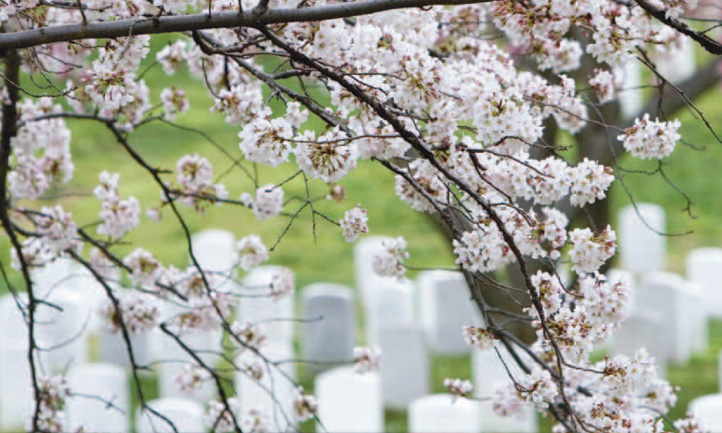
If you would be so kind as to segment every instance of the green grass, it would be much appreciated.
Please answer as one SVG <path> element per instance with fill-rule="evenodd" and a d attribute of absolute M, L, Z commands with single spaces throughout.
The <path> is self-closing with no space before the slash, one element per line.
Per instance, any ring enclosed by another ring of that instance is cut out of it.
<path fill-rule="evenodd" d="M 692 114 L 684 113 L 682 134 L 689 143 L 706 148 L 703 152 L 682 144 L 666 162 L 665 174 L 688 195 L 692 202 L 693 219 L 685 210 L 686 200 L 659 175 L 626 174 L 623 179 L 635 200 L 658 203 L 667 210 L 669 233 L 694 232 L 690 235 L 669 237 L 668 268 L 682 273 L 686 252 L 699 246 L 722 245 L 722 201 L 718 197 L 721 185 L 722 147 Z M 409 243 L 410 265 L 415 267 L 452 265 L 453 257 L 445 238 L 428 218 L 410 209 L 396 198 L 393 189 L 393 175 L 372 162 L 361 162 L 357 170 L 341 182 L 349 194 L 344 202 L 320 201 L 316 209 L 337 221 L 347 209 L 359 203 L 368 209 L 371 235 L 403 235 Z M 101 170 L 121 173 L 121 193 L 125 196 L 134 195 L 146 206 L 160 206 L 160 191 L 147 174 L 136 165 L 102 125 L 82 120 L 68 120 L 73 136 L 72 152 L 77 169 L 74 180 L 50 194 L 74 194 L 61 200 L 80 226 L 95 223 L 100 208 L 91 191 Z M 271 263 L 290 267 L 295 271 L 299 288 L 322 280 L 354 286 L 352 245 L 344 242 L 339 228 L 317 218 L 315 227 L 309 213 L 304 211 L 286 233 L 271 255 Z M 151 124 L 131 134 L 130 143 L 154 166 L 173 169 L 178 158 L 187 153 L 200 153 L 213 163 L 217 174 L 229 171 L 222 179 L 233 199 L 254 189 L 252 182 L 228 160 L 225 154 L 198 134 L 160 124 Z M 180 125 L 201 130 L 210 136 L 219 147 L 236 159 L 241 156 L 237 137 L 240 127 L 225 124 L 220 116 L 210 112 L 211 100 L 202 86 L 182 71 L 170 79 L 156 66 L 145 77 L 155 101 L 162 88 L 171 83 L 187 91 L 193 110 L 177 119 Z M 705 354 L 696 355 L 688 365 L 670 367 L 669 377 L 673 384 L 681 387 L 678 404 L 671 413 L 672 418 L 683 416 L 690 398 L 717 391 L 717 355 L 722 346 L 722 322 L 711 325 L 710 348 Z M 259 224 L 250 211 L 228 206 L 210 207 L 202 217 L 186 207 L 181 210 L 192 231 L 213 227 L 231 230 L 238 238 L 253 233 L 259 233 L 267 244 L 272 245 L 284 232 L 289 221 L 285 216 Z M 145 246 L 166 264 L 184 268 L 188 263 L 187 247 L 180 228 L 166 209 L 160 224 L 144 217 L 138 229 L 128 238 L 129 244 L 117 246 L 116 251 L 123 256 L 135 243 Z M 471 378 L 469 357 L 437 358 L 432 359 L 432 391 L 443 391 L 442 382 L 445 377 Z M 722 109 L 717 102 L 719 95 L 712 93 L 699 101 L 699 106 L 713 126 L 722 129 Z M 260 184 L 281 182 L 294 173 L 291 163 L 275 169 L 256 167 Z M 406 413 L 398 411 L 386 411 L 387 432 L 401 432 L 407 429 Z M 288 199 L 305 197 L 305 185 L 297 179 L 284 187 Z M 613 212 L 630 202 L 619 184 L 611 192 Z M 632 160 L 625 157 L 619 162 L 625 169 L 656 169 L 655 163 Z M 309 183 L 311 196 L 326 196 L 329 187 L 318 180 Z M 145 379 L 143 387 L 149 396 L 157 395 L 155 379 Z M 309 393 L 313 389 L 312 376 L 301 371 L 301 383 Z M 0 261 L 9 263 L 7 240 L 0 241 Z M 21 286 L 19 274 L 12 272 L 11 283 Z M 292 213 L 300 204 L 292 200 L 286 209 Z M 280 104 L 271 99 L 270 106 L 278 112 Z M 305 423 L 303 431 L 313 431 L 313 423 Z"/>

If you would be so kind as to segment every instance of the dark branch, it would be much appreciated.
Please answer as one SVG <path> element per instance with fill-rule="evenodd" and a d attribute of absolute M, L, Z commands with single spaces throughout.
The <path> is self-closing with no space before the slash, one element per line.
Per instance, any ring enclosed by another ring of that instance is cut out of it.
<path fill-rule="evenodd" d="M 196 31 L 206 29 L 247 27 L 272 24 L 296 22 L 307 22 L 346 18 L 371 14 L 390 10 L 439 5 L 457 5 L 486 3 L 494 0 L 364 0 L 353 2 L 303 8 L 272 9 L 262 13 L 252 10 L 239 13 L 235 11 L 129 19 L 114 21 L 52 26 L 37 29 L 4 34 L 0 34 L 0 51 L 12 49 L 28 48 L 51 43 L 66 42 L 87 39 L 116 38 L 137 35 Z"/>

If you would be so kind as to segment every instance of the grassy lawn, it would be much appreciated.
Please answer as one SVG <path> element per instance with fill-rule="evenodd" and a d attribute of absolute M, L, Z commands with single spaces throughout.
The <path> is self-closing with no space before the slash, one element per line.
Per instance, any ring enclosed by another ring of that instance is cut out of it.
<path fill-rule="evenodd" d="M 722 245 L 722 201 L 718 197 L 721 185 L 722 147 L 690 113 L 684 113 L 682 133 L 691 146 L 680 144 L 663 169 L 665 174 L 687 194 L 691 201 L 694 218 L 684 211 L 686 200 L 658 174 L 654 176 L 627 174 L 624 179 L 635 200 L 658 203 L 668 211 L 668 232 L 677 233 L 692 231 L 690 235 L 669 237 L 668 269 L 683 273 L 685 255 L 690 249 L 702 246 Z M 169 79 L 158 66 L 145 75 L 155 102 L 162 87 L 171 82 L 187 91 L 193 110 L 177 119 L 179 124 L 204 131 L 213 139 L 213 143 L 190 131 L 158 123 L 145 126 L 131 135 L 130 142 L 154 166 L 173 169 L 178 158 L 187 153 L 200 153 L 213 163 L 217 175 L 227 172 L 221 179 L 233 198 L 254 190 L 253 182 L 232 164 L 221 149 L 235 158 L 241 157 L 237 137 L 240 127 L 225 124 L 220 116 L 210 112 L 211 100 L 202 86 L 184 72 Z M 346 210 L 361 202 L 368 210 L 371 235 L 402 235 L 408 240 L 412 266 L 446 266 L 454 264 L 450 248 L 430 220 L 412 210 L 394 196 L 393 175 L 371 162 L 361 162 L 357 170 L 341 182 L 348 192 L 346 202 L 320 201 L 315 208 L 337 221 Z M 139 168 L 101 125 L 82 120 L 68 120 L 74 136 L 72 150 L 77 171 L 72 183 L 52 193 L 72 194 L 61 201 L 74 215 L 78 225 L 94 224 L 100 208 L 91 191 L 101 170 L 121 173 L 121 194 L 136 196 L 142 204 L 155 207 L 160 204 L 160 191 L 147 174 Z M 323 281 L 354 285 L 352 245 L 345 243 L 339 228 L 317 218 L 315 229 L 311 216 L 306 210 L 287 231 L 271 256 L 271 263 L 291 267 L 296 273 L 298 288 Z M 690 398 L 717 391 L 717 355 L 722 346 L 722 323 L 713 323 L 710 335 L 710 348 L 707 353 L 696 355 L 688 366 L 671 366 L 668 375 L 674 385 L 681 386 L 678 403 L 671 415 L 675 418 L 683 415 Z M 273 245 L 286 228 L 290 219 L 282 217 L 260 224 L 250 211 L 228 206 L 209 208 L 203 217 L 186 208 L 182 210 L 192 230 L 215 227 L 230 230 L 239 238 L 252 233 L 259 233 L 267 244 Z M 141 224 L 127 240 L 145 246 L 168 265 L 184 267 L 188 264 L 187 250 L 180 227 L 166 210 L 160 223 L 143 216 Z M 441 391 L 444 377 L 470 378 L 470 359 L 463 358 L 434 358 L 432 391 Z M 722 108 L 716 103 L 719 97 L 715 92 L 699 101 L 699 106 L 708 116 L 711 124 L 722 130 Z M 295 173 L 291 163 L 276 169 L 257 168 L 259 184 L 280 182 Z M 306 199 L 305 184 L 297 179 L 283 188 L 290 203 L 287 209 L 292 214 L 299 205 L 292 197 Z M 387 432 L 406 431 L 406 413 L 387 412 Z M 629 199 L 618 184 L 611 193 L 614 212 L 629 203 Z M 620 163 L 627 169 L 655 170 L 654 163 L 634 161 L 624 157 Z M 326 196 L 329 187 L 319 181 L 311 181 L 309 185 L 311 197 Z M 9 263 L 7 242 L 4 238 L 0 242 L 0 260 Z M 310 392 L 313 380 L 302 372 L 301 381 Z M 146 386 L 150 395 L 155 395 L 155 382 L 149 379 Z M 131 246 L 117 246 L 117 253 L 126 254 Z M 19 275 L 12 273 L 12 283 L 19 284 Z M 270 101 L 271 108 L 280 109 L 275 101 Z M 309 423 L 303 429 L 312 430 Z"/>

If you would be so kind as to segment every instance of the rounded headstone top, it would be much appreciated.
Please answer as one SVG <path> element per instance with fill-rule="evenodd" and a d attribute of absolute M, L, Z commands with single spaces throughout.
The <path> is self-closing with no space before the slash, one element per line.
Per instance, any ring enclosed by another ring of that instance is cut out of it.
<path fill-rule="evenodd" d="M 642 286 L 648 287 L 655 286 L 671 286 L 680 287 L 684 284 L 684 280 L 680 275 L 668 272 L 651 272 L 643 275 L 642 280 Z"/>
<path fill-rule="evenodd" d="M 380 381 L 380 374 L 376 371 L 361 373 L 357 372 L 353 366 L 345 366 L 343 367 L 337 367 L 326 371 L 318 375 L 315 380 L 318 389 L 318 384 L 331 381 L 344 380 L 351 380 L 357 383 L 362 382 L 368 382 L 372 383 Z"/>
<path fill-rule="evenodd" d="M 690 402 L 689 407 L 689 411 L 695 416 L 701 415 L 701 412 L 706 412 L 708 411 L 718 413 L 722 407 L 722 394 L 711 394 L 696 398 Z"/>
<path fill-rule="evenodd" d="M 271 265 L 266 266 L 261 266 L 253 269 L 244 277 L 243 281 L 244 285 L 250 288 L 267 288 L 276 274 L 287 268 L 281 266 Z"/>
<path fill-rule="evenodd" d="M 695 262 L 713 262 L 717 263 L 722 262 L 722 248 L 712 247 L 703 247 L 690 251 L 687 257 L 687 264 Z"/>
<path fill-rule="evenodd" d="M 393 238 L 389 236 L 369 236 L 371 237 L 366 237 L 357 241 L 354 250 L 359 251 L 376 248 L 380 248 L 385 241 L 392 240 Z"/>
<path fill-rule="evenodd" d="M 304 299 L 320 296 L 332 296 L 345 298 L 349 300 L 353 300 L 353 293 L 352 289 L 341 284 L 321 282 L 320 283 L 316 283 L 306 286 L 301 292 L 303 300 Z"/>
<path fill-rule="evenodd" d="M 621 211 L 624 215 L 631 214 L 636 214 L 637 212 L 644 217 L 659 217 L 664 218 L 664 208 L 659 205 L 651 203 L 636 203 L 636 205 L 629 205 L 624 207 Z"/>
<path fill-rule="evenodd" d="M 191 240 L 195 248 L 197 243 L 222 244 L 224 243 L 228 244 L 232 244 L 235 240 L 235 236 L 229 231 L 221 229 L 207 229 L 196 233 L 192 235 Z"/>
<path fill-rule="evenodd" d="M 423 271 L 418 274 L 418 278 L 419 284 L 429 283 L 431 284 L 436 283 L 442 281 L 454 281 L 452 282 L 461 281 L 465 281 L 463 273 L 457 271 L 445 270 L 431 270 L 427 271 Z"/>

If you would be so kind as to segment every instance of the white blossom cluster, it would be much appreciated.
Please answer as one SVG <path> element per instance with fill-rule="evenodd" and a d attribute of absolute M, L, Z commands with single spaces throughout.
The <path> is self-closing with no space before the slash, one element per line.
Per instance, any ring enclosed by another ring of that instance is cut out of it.
<path fill-rule="evenodd" d="M 160 97 L 162 102 L 164 117 L 167 121 L 172 121 L 176 119 L 177 115 L 182 114 L 189 110 L 190 106 L 184 90 L 175 88 L 166 88 L 161 91 Z"/>
<path fill-rule="evenodd" d="M 174 378 L 175 384 L 179 390 L 192 394 L 200 388 L 203 384 L 211 379 L 211 374 L 201 366 L 192 364 L 186 364 L 183 368 Z"/>
<path fill-rule="evenodd" d="M 464 336 L 466 341 L 469 345 L 476 346 L 480 348 L 484 348 L 489 347 L 493 344 L 494 338 L 490 332 L 485 328 L 468 325 L 465 325 L 463 329 Z"/>
<path fill-rule="evenodd" d="M 230 409 L 221 401 L 213 401 L 209 402 L 208 407 L 204 415 L 203 420 L 205 427 L 214 433 L 226 433 L 235 431 L 235 423 L 240 423 L 240 419 L 236 418 L 234 424 L 234 414 L 239 413 L 240 405 L 240 400 L 236 397 L 231 397 L 226 400 Z M 243 431 L 257 431 L 261 432 L 266 430 L 247 430 L 245 427 Z"/>
<path fill-rule="evenodd" d="M 633 127 L 626 129 L 625 134 L 618 136 L 624 147 L 632 156 L 642 159 L 661 159 L 670 155 L 674 151 L 677 141 L 682 137 L 676 132 L 682 124 L 677 120 L 670 122 L 650 121 L 649 114 L 645 114 L 642 119 L 636 119 Z"/>
<path fill-rule="evenodd" d="M 104 318 L 103 325 L 108 332 L 115 333 L 119 332 L 125 327 L 129 333 L 142 333 L 153 329 L 158 325 L 160 317 L 160 310 L 157 302 L 142 292 L 130 292 L 119 297 L 117 308 L 112 301 L 107 301 L 100 312 L 100 316 Z"/>
<path fill-rule="evenodd" d="M 268 184 L 258 188 L 255 193 L 255 199 L 245 192 L 240 199 L 246 206 L 251 207 L 257 219 L 264 220 L 282 213 L 284 202 L 284 191 L 280 186 L 276 186 L 272 184 Z"/>
<path fill-rule="evenodd" d="M 196 155 L 186 155 L 181 158 L 176 165 L 177 175 L 177 181 L 180 186 L 180 191 L 183 197 L 181 201 L 188 206 L 194 207 L 198 210 L 203 210 L 203 203 L 212 202 L 219 199 L 223 200 L 228 197 L 228 193 L 224 185 L 220 184 L 213 184 L 213 167 L 206 158 Z"/>
<path fill-rule="evenodd" d="M 611 101 L 615 98 L 616 94 L 615 83 L 615 78 L 612 72 L 605 70 L 595 70 L 595 75 L 588 81 L 596 93 L 598 99 L 601 104 Z"/>
<path fill-rule="evenodd" d="M 449 378 L 445 378 L 443 384 L 449 391 L 453 396 L 458 397 L 467 397 L 469 393 L 473 390 L 473 386 L 469 380 L 464 380 L 457 378 L 453 379 Z"/>
<path fill-rule="evenodd" d="M 262 334 L 258 326 L 248 322 L 242 324 L 238 321 L 234 321 L 230 328 L 233 335 L 244 348 L 252 348 L 257 350 L 261 348 L 266 341 L 266 336 Z"/>
<path fill-rule="evenodd" d="M 576 229 L 569 233 L 570 241 L 572 248 L 570 252 L 570 256 L 572 263 L 572 269 L 579 274 L 594 272 L 601 267 L 604 262 L 614 255 L 616 248 L 616 235 L 609 225 L 604 231 L 595 236 L 590 228 Z"/>
<path fill-rule="evenodd" d="M 609 337 L 627 315 L 630 291 L 627 283 L 611 284 L 597 272 L 616 252 L 616 235 L 610 226 L 598 234 L 585 227 L 570 229 L 570 221 L 558 206 L 566 202 L 576 209 L 605 199 L 614 177 L 611 168 L 585 158 L 573 163 L 561 158 L 554 143 L 545 143 L 544 131 L 550 124 L 573 137 L 594 117 L 583 97 L 584 88 L 594 90 L 600 105 L 613 101 L 620 86 L 616 71 L 640 51 L 662 51 L 680 41 L 680 35 L 634 3 L 607 0 L 497 0 L 491 3 L 401 9 L 344 19 L 289 23 L 268 29 L 281 44 L 250 27 L 198 30 L 192 39 L 181 35 L 156 53 L 157 67 L 169 75 L 188 72 L 207 87 L 212 111 L 238 131 L 238 159 L 224 176 L 241 167 L 254 186 L 234 202 L 223 184 L 216 183 L 210 159 L 195 152 L 179 157 L 172 182 L 171 170 L 149 168 L 163 192 L 158 205 L 145 207 L 155 217 L 179 201 L 201 213 L 213 203 L 243 204 L 259 221 L 292 215 L 295 196 L 286 201 L 283 182 L 261 182 L 254 164 L 288 168 L 306 183 L 306 192 L 320 184 L 334 201 L 344 201 L 349 174 L 365 163 L 382 164 L 395 174 L 395 194 L 414 210 L 464 220 L 451 239 L 457 264 L 466 272 L 493 272 L 505 265 L 536 258 L 551 266 L 567 260 L 579 278 L 567 287 L 551 269 L 528 276 L 531 301 L 524 309 L 539 337 L 529 349 L 538 361 L 492 397 L 495 411 L 511 416 L 530 404 L 543 412 L 566 405 L 564 421 L 620 433 L 658 433 L 663 428 L 657 418 L 675 404 L 674 388 L 658 377 L 652 359 L 642 350 L 631 359 L 621 356 L 595 363 L 589 360 L 595 345 Z M 93 244 L 87 263 L 116 296 L 101 311 L 109 331 L 147 332 L 159 326 L 164 303 L 173 304 L 175 316 L 164 321 L 176 332 L 224 328 L 234 348 L 250 358 L 239 362 L 238 370 L 260 380 L 270 369 L 256 353 L 267 340 L 257 323 L 229 322 L 239 297 L 226 288 L 237 268 L 249 271 L 269 260 L 269 248 L 252 232 L 237 243 L 230 272 L 211 271 L 194 264 L 184 269 L 165 265 L 140 244 L 124 256 L 116 256 L 116 243 L 138 227 L 141 205 L 135 197 L 121 198 L 117 175 L 103 171 L 94 193 L 101 202 L 100 221 L 77 221 L 63 206 L 32 202 L 72 179 L 74 171 L 65 117 L 91 118 L 112 128 L 123 149 L 138 158 L 139 151 L 128 141 L 136 127 L 158 120 L 169 123 L 189 109 L 189 90 L 171 86 L 151 93 L 143 78 L 151 51 L 150 35 L 139 35 L 33 47 L 34 60 L 22 59 L 26 72 L 57 75 L 66 86 L 61 97 L 26 97 L 19 103 L 7 180 L 9 206 L 31 222 L 32 236 L 21 235 L 21 248 L 12 250 L 12 267 L 41 267 L 66 254 L 84 258 L 83 242 Z M 80 22 L 106 23 L 204 13 L 251 11 L 257 0 L 83 0 L 83 11 L 34 0 L 20 0 L 0 7 L 0 19 L 6 32 Z M 643 160 L 669 157 L 680 138 L 678 121 L 652 121 L 647 114 L 618 137 L 627 152 Z M 234 397 L 228 403 L 210 402 L 205 424 L 216 431 L 234 431 L 234 413 L 243 431 L 269 431 L 273 407 L 240 409 Z M 383 251 L 373 259 L 373 270 L 381 276 L 404 277 L 409 257 L 404 237 L 386 240 Z M 44 382 L 39 429 L 62 431 L 63 384 Z M 360 205 L 325 220 L 336 222 L 348 243 L 368 232 L 368 212 Z M 484 327 L 466 326 L 462 332 L 470 345 L 497 349 L 498 330 L 491 323 Z M 294 274 L 284 268 L 273 275 L 265 294 L 276 300 L 295 292 Z M 697 0 L 649 0 L 650 5 L 677 19 L 697 5 Z M 292 417 L 300 422 L 315 416 L 317 403 L 299 389 L 293 403 Z M 354 349 L 356 371 L 364 372 L 379 368 L 378 349 Z M 179 377 L 179 386 L 190 390 L 210 377 L 205 369 L 191 365 Z M 569 78 L 581 68 L 584 54 L 600 64 L 586 83 Z M 444 384 L 456 396 L 471 392 L 468 382 L 449 378 Z M 546 75 L 520 69 L 516 59 L 527 54 Z M 688 433 L 700 431 L 694 419 L 678 420 L 676 428 Z M 298 9 L 299 0 L 271 0 L 267 7 Z M 503 45 L 487 38 L 489 21 L 505 36 Z M 334 0 L 303 2 L 304 9 L 342 4 Z M 101 240 L 87 240 L 86 224 L 96 223 Z M 281 58 L 281 69 L 256 60 L 257 55 Z M 302 92 L 286 87 L 287 78 L 298 79 Z M 585 31 L 584 45 L 577 39 L 578 28 Z M 310 192 L 305 205 L 316 204 Z M 129 281 L 132 289 L 116 290 Z"/>
<path fill-rule="evenodd" d="M 112 174 L 106 171 L 102 171 L 99 176 L 99 184 L 94 190 L 95 196 L 102 201 L 100 216 L 102 222 L 97 229 L 98 233 L 106 235 L 111 238 L 121 238 L 139 224 L 140 212 L 140 205 L 137 199 L 131 196 L 127 199 L 122 199 L 119 194 L 118 187 L 119 174 Z"/>
<path fill-rule="evenodd" d="M 405 251 L 407 244 L 403 237 L 397 238 L 384 240 L 382 244 L 384 251 L 374 256 L 372 264 L 374 272 L 381 276 L 395 277 L 400 278 L 405 274 L 406 270 L 403 262 L 409 257 L 409 253 Z"/>
<path fill-rule="evenodd" d="M 66 422 L 65 407 L 67 398 L 70 396 L 71 391 L 65 378 L 61 376 L 53 376 L 51 377 L 42 377 L 38 379 L 37 399 L 39 403 L 37 410 L 37 414 L 34 410 L 33 415 L 37 415 L 38 421 L 38 427 L 43 431 L 51 433 L 61 433 L 67 430 Z M 28 421 L 28 431 L 32 431 L 32 416 Z"/>
<path fill-rule="evenodd" d="M 73 221 L 71 213 L 67 212 L 59 205 L 52 207 L 43 207 L 35 220 L 38 234 L 41 236 L 46 247 L 50 253 L 58 255 L 62 254 L 65 250 L 76 250 L 81 246 L 78 237 L 77 226 Z"/>
<path fill-rule="evenodd" d="M 318 405 L 313 395 L 307 394 L 303 394 L 303 388 L 298 388 L 292 401 L 293 413 L 295 421 L 302 422 L 315 417 L 318 409 Z"/>
<path fill-rule="evenodd" d="M 240 240 L 236 245 L 236 249 L 240 260 L 240 266 L 242 269 L 247 271 L 260 265 L 268 260 L 269 256 L 268 249 L 262 241 L 261 237 L 257 235 L 249 235 Z"/>
<path fill-rule="evenodd" d="M 125 257 L 123 261 L 124 265 L 130 269 L 129 278 L 134 285 L 146 287 L 153 289 L 155 284 L 164 275 L 165 270 L 161 263 L 149 252 L 142 249 L 138 248 Z"/>
<path fill-rule="evenodd" d="M 354 359 L 354 368 L 357 373 L 362 374 L 368 373 L 373 371 L 377 371 L 380 367 L 381 359 L 381 350 L 377 347 L 354 347 L 353 353 Z"/>
<path fill-rule="evenodd" d="M 354 242 L 362 234 L 368 233 L 368 219 L 366 210 L 357 205 L 357 206 L 345 212 L 344 218 L 340 219 L 340 223 L 346 242 Z"/>
<path fill-rule="evenodd" d="M 28 99 L 23 101 L 18 108 L 20 121 L 24 123 L 17 131 L 11 142 L 15 161 L 14 169 L 8 173 L 8 188 L 13 198 L 18 199 L 39 197 L 52 185 L 70 182 L 74 173 L 74 166 L 72 162 L 70 150 L 71 133 L 62 118 L 41 118 L 64 111 L 61 106 L 48 97 L 44 97 L 34 101 Z"/>

